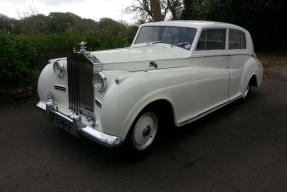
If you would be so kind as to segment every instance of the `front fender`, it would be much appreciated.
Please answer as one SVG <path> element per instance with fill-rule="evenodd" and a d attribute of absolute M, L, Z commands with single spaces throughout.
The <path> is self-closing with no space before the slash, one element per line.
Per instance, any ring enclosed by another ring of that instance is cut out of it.
<path fill-rule="evenodd" d="M 100 114 L 101 124 L 103 131 L 109 134 L 115 135 L 123 139 L 125 138 L 133 122 L 137 116 L 146 106 L 154 101 L 161 100 L 165 100 L 172 103 L 171 99 L 167 96 L 163 90 L 167 86 L 158 85 L 165 81 L 153 81 L 154 75 L 152 78 L 149 72 L 142 71 L 140 72 L 134 72 L 129 74 L 124 80 L 119 83 L 114 82 L 116 81 L 109 82 L 110 84 L 106 92 L 99 97 L 102 103 L 102 106 Z M 106 73 L 108 77 L 111 75 Z M 162 87 L 161 89 L 157 89 L 158 87 Z"/>
<path fill-rule="evenodd" d="M 63 78 L 58 78 L 54 72 L 53 69 L 53 61 L 57 60 L 61 60 L 61 61 L 64 65 L 65 69 L 66 67 L 66 62 L 65 58 L 61 58 L 59 59 L 51 60 L 43 69 L 40 74 L 38 81 L 38 93 L 40 100 L 41 101 L 45 102 L 46 100 L 46 96 L 48 92 L 52 92 L 55 96 L 55 103 L 56 103 L 63 106 L 67 106 L 69 105 L 68 100 L 68 94 L 66 90 L 66 92 L 60 91 L 58 91 L 54 89 L 54 85 L 60 85 L 67 88 L 68 87 L 67 82 L 67 71 L 64 75 Z"/>

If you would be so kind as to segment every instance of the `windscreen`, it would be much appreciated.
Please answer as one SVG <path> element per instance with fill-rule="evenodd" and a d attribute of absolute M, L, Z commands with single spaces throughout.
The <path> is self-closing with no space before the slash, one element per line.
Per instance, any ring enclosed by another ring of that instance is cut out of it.
<path fill-rule="evenodd" d="M 197 30 L 194 28 L 181 27 L 171 26 L 145 26 L 141 28 L 139 33 L 134 43 L 134 44 L 145 43 L 160 42 L 173 45 L 179 46 L 188 49 L 190 49 L 194 39 Z"/>

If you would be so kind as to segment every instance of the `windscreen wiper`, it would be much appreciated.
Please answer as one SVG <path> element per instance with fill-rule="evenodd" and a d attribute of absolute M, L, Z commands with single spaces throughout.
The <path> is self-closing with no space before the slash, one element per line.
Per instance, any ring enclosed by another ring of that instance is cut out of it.
<path fill-rule="evenodd" d="M 156 41 L 152 42 L 148 42 L 148 44 L 152 44 L 163 43 L 163 41 Z"/>
<path fill-rule="evenodd" d="M 178 43 L 177 46 L 182 46 L 188 44 L 190 44 L 190 42 L 180 42 L 182 43 Z"/>
<path fill-rule="evenodd" d="M 183 42 L 176 44 L 176 46 L 186 49 L 190 49 L 191 47 L 191 43 L 189 42 Z"/>

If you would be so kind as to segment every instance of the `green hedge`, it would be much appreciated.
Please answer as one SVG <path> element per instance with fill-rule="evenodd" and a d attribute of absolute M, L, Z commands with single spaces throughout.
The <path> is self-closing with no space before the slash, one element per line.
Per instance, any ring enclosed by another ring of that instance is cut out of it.
<path fill-rule="evenodd" d="M 23 34 L 25 35 L 9 34 L 3 31 L 0 33 L 0 85 L 3 86 L 35 84 L 40 71 L 47 63 L 50 58 L 64 57 L 71 53 L 72 49 L 77 47 L 79 42 L 84 41 L 88 42 L 88 49 L 93 50 L 111 49 L 112 48 L 125 47 L 130 41 L 132 33 L 129 35 L 122 33 L 117 33 L 111 30 L 105 30 L 101 31 L 98 31 L 83 35 L 70 33 L 46 34 Z"/>
<path fill-rule="evenodd" d="M 3 33 L 0 33 L 0 81 L 1 85 L 7 86 L 17 84 L 25 84 L 29 83 L 34 80 L 37 75 L 37 71 L 33 69 L 36 64 L 36 62 L 34 59 L 37 54 L 37 50 L 35 45 L 27 39 L 20 36 L 16 36 Z"/>

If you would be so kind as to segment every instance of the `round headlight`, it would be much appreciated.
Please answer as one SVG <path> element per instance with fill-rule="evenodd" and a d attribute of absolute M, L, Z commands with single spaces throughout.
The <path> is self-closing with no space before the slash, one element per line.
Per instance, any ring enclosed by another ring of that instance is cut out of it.
<path fill-rule="evenodd" d="M 64 64 L 59 61 L 55 61 L 53 65 L 53 69 L 58 78 L 62 78 L 64 75 Z"/>
<path fill-rule="evenodd" d="M 94 82 L 93 81 L 94 85 L 94 86 L 97 91 L 101 92 L 105 90 L 107 86 L 107 80 L 105 75 L 103 74 L 105 73 L 99 72 L 95 74 L 94 75 L 94 80 L 93 78 Z"/>

